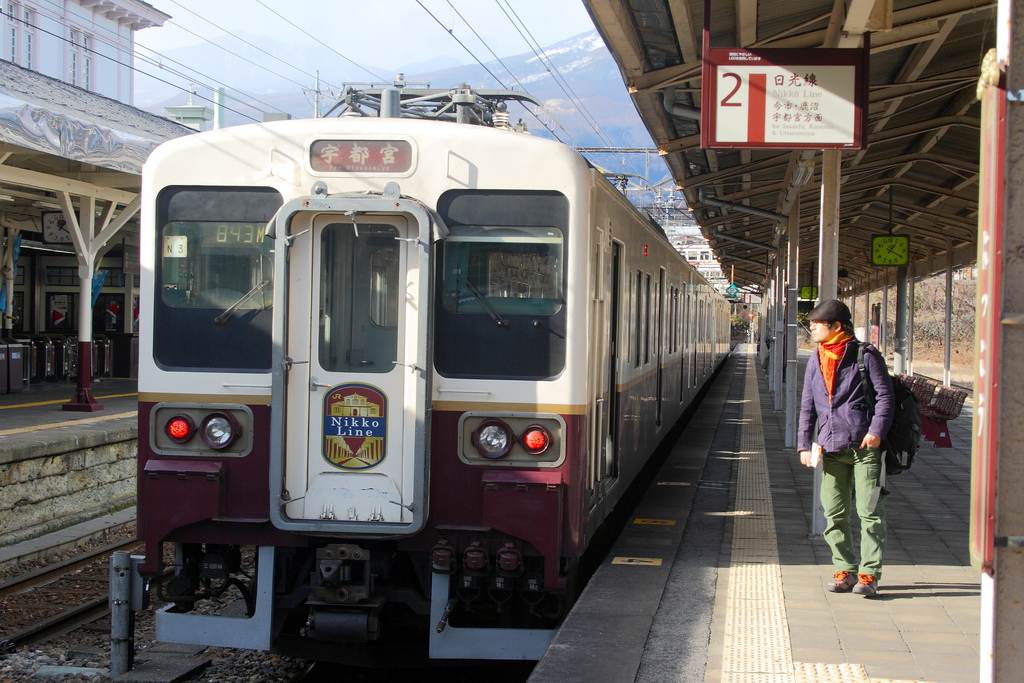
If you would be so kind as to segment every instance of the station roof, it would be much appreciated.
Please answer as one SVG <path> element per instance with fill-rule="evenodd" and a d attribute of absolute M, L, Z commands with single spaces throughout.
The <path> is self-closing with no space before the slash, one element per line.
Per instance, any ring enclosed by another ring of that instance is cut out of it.
<path fill-rule="evenodd" d="M 983 56 L 995 43 L 996 0 L 713 0 L 710 26 L 711 47 L 786 48 L 860 47 L 862 34 L 870 31 L 870 58 L 868 148 L 842 152 L 839 242 L 840 291 L 859 294 L 881 285 L 880 270 L 869 262 L 871 236 L 892 233 L 910 235 L 915 275 L 927 275 L 945 268 L 948 253 L 955 267 L 975 262 L 978 206 L 980 107 L 975 96 Z M 771 252 L 778 244 L 777 220 L 719 205 L 740 204 L 783 215 L 798 191 L 801 203 L 800 238 L 801 284 L 816 282 L 820 208 L 821 152 L 768 149 L 701 149 L 698 111 L 701 104 L 701 59 L 704 0 L 583 0 L 620 69 L 636 107 L 727 275 L 734 271 L 737 286 L 762 287 Z M 798 162 L 816 158 L 814 177 L 801 188 L 793 178 Z M 882 27 L 872 10 L 891 4 L 891 29 L 868 31 L 868 26 Z"/>
<path fill-rule="evenodd" d="M 31 232 L 40 232 L 39 217 L 48 205 L 55 207 L 55 193 L 67 192 L 76 197 L 89 197 L 102 201 L 128 204 L 139 191 L 142 165 L 155 147 L 167 140 L 195 132 L 185 126 L 0 59 L 0 215 L 4 223 Z"/>

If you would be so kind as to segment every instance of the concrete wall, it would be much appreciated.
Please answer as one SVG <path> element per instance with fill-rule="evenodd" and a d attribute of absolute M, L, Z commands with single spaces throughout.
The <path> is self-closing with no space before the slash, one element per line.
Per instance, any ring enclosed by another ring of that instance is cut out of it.
<path fill-rule="evenodd" d="M 0 443 L 0 546 L 5 546 L 58 530 L 135 504 L 136 489 L 137 429 L 133 417 L 97 423 L 100 427 L 80 425 L 63 428 L 69 433 L 53 440 L 52 429 L 47 441 L 33 441 L 31 433 L 7 443 Z"/>

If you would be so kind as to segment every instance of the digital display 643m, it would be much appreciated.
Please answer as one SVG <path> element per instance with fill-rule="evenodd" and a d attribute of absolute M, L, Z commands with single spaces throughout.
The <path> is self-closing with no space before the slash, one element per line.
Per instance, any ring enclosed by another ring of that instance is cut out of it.
<path fill-rule="evenodd" d="M 250 223 L 218 223 L 213 229 L 207 228 L 202 233 L 202 240 L 203 246 L 258 246 L 263 243 L 265 235 L 265 225 Z"/>

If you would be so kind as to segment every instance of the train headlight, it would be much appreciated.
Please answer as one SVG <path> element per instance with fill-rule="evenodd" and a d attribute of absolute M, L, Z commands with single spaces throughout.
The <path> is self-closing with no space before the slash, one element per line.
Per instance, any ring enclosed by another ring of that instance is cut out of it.
<path fill-rule="evenodd" d="M 226 448 L 236 439 L 240 431 L 238 421 L 228 412 L 214 412 L 206 416 L 201 425 L 200 431 L 202 440 L 212 449 L 219 450 Z"/>
<path fill-rule="evenodd" d="M 509 452 L 514 442 L 514 436 L 512 430 L 505 422 L 495 419 L 482 421 L 472 435 L 472 442 L 481 456 L 494 459 L 503 457 Z"/>
<path fill-rule="evenodd" d="M 539 455 L 546 451 L 551 442 L 551 434 L 543 426 L 534 424 L 527 427 L 524 431 L 520 439 L 520 443 L 525 450 L 532 455 Z"/>
<path fill-rule="evenodd" d="M 191 439 L 195 431 L 195 425 L 193 420 L 187 415 L 175 415 L 165 424 L 165 433 L 174 443 L 185 443 Z"/>

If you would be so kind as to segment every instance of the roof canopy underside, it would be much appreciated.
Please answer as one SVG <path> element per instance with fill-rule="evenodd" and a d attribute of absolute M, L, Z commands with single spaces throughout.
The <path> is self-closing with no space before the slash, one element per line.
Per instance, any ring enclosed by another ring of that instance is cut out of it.
<path fill-rule="evenodd" d="M 861 293 L 881 272 L 869 262 L 870 237 L 891 232 L 910 235 L 916 274 L 925 274 L 945 265 L 946 254 L 952 254 L 955 266 L 974 262 L 977 231 L 980 107 L 974 95 L 983 56 L 995 41 L 995 0 L 892 0 L 892 30 L 871 32 L 868 149 L 842 152 L 839 263 L 849 279 L 840 279 L 840 288 Z M 785 209 L 800 151 L 700 149 L 700 122 L 693 117 L 700 106 L 702 33 L 704 0 L 584 0 L 621 70 L 638 111 L 667 162 L 696 219 L 728 273 L 734 266 L 737 285 L 763 285 L 772 247 L 778 246 L 778 221 L 711 204 L 708 200 L 741 204 L 777 214 Z M 711 46 L 785 48 L 853 47 L 859 39 L 856 21 L 887 0 L 717 0 L 711 3 Z M 820 202 L 821 152 L 816 152 L 815 175 L 800 191 L 801 285 L 816 282 Z"/>

